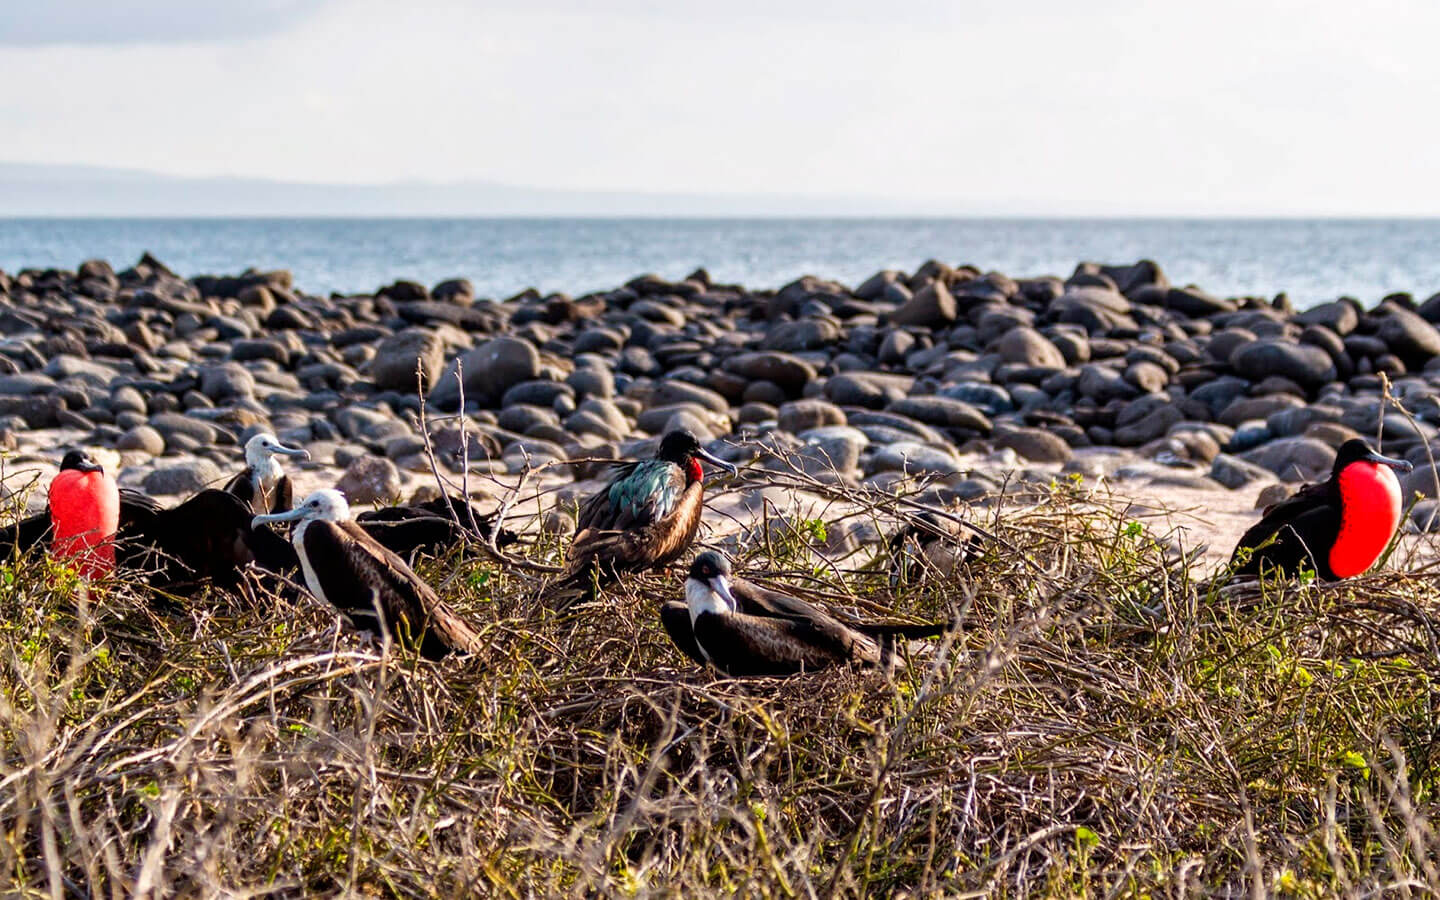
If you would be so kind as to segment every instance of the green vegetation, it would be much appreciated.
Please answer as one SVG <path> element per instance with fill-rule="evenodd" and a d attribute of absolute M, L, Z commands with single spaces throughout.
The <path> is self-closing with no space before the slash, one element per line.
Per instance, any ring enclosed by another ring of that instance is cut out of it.
<path fill-rule="evenodd" d="M 679 594 L 674 578 L 637 579 L 598 604 L 557 615 L 534 602 L 541 581 L 473 552 L 419 567 L 445 597 L 483 628 L 488 643 L 476 657 L 432 665 L 340 635 L 328 609 L 259 592 L 164 605 L 124 582 L 84 588 L 43 557 L 19 559 L 0 570 L 0 875 L 18 894 L 350 893 L 411 896 L 657 895 L 766 897 L 940 895 L 1166 896 L 1214 892 L 1320 896 L 1440 887 L 1436 830 L 1437 570 L 1374 574 L 1340 585 L 1201 586 L 1154 526 L 1083 502 L 1064 484 L 1025 509 L 985 512 L 981 523 L 998 536 L 960 576 L 894 590 L 881 567 L 809 565 L 807 549 L 836 531 L 836 519 L 799 518 L 764 539 L 736 567 L 864 615 L 963 617 L 963 628 L 899 678 L 846 670 L 780 681 L 725 682 L 691 665 L 670 646 L 654 615 L 657 598 Z M 554 562 L 555 543 L 529 551 Z"/>

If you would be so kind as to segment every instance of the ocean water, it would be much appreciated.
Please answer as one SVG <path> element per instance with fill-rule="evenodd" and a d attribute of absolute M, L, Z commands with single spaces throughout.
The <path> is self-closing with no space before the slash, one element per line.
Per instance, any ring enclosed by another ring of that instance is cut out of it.
<path fill-rule="evenodd" d="M 481 296 L 503 298 L 528 287 L 577 294 L 613 287 L 647 271 L 675 280 L 704 265 L 716 280 L 756 288 L 776 288 L 806 273 L 854 284 L 887 266 L 911 270 L 931 257 L 1019 276 L 1068 275 L 1079 261 L 1126 263 L 1145 257 L 1157 260 L 1176 284 L 1193 283 L 1223 296 L 1287 294 L 1301 307 L 1348 295 L 1370 304 L 1391 292 L 1408 291 L 1421 300 L 1440 291 L 1440 220 L 848 220 L 806 219 L 0 219 L 0 269 L 73 267 L 88 258 L 106 258 L 121 269 L 147 250 L 183 275 L 236 273 L 248 267 L 291 269 L 299 287 L 314 293 L 371 291 L 400 277 L 431 284 L 449 277 L 469 277 Z"/>

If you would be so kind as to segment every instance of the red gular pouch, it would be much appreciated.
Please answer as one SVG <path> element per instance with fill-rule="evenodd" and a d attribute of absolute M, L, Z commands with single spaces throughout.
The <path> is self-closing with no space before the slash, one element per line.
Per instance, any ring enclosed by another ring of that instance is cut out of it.
<path fill-rule="evenodd" d="M 1372 566 L 1386 547 L 1399 526 L 1402 513 L 1400 483 L 1391 466 L 1366 460 L 1349 463 L 1338 475 L 1338 484 L 1341 500 L 1341 522 L 1336 539 L 1329 553 L 1329 566 L 1337 578 L 1345 578 L 1360 574 Z"/>
<path fill-rule="evenodd" d="M 52 556 L 70 561 L 82 579 L 97 579 L 112 572 L 115 566 L 114 538 L 118 528 L 119 510 L 119 494 L 117 484 L 103 471 L 97 470 L 63 469 L 52 481 L 48 496 L 53 535 L 51 548 Z"/>

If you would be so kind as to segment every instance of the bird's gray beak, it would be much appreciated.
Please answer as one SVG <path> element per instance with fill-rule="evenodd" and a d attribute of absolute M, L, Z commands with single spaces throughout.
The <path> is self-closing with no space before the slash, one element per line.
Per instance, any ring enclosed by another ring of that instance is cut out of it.
<path fill-rule="evenodd" d="M 1408 461 L 1396 458 L 1384 456 L 1374 452 L 1369 452 L 1365 458 L 1368 461 L 1376 464 L 1388 466 L 1402 472 L 1410 473 L 1413 469 L 1413 464 Z"/>
<path fill-rule="evenodd" d="M 287 521 L 292 521 L 301 518 L 304 514 L 303 508 L 298 507 L 285 512 L 259 515 L 252 518 L 251 524 L 252 528 L 258 527 L 261 525 Z"/>
<path fill-rule="evenodd" d="M 738 605 L 736 600 L 730 589 L 728 579 L 723 575 L 716 575 L 710 582 L 711 590 L 725 601 L 732 612 L 738 610 Z"/>
<path fill-rule="evenodd" d="M 727 471 L 733 475 L 738 474 L 738 467 L 727 461 L 721 459 L 705 450 L 704 448 L 696 450 L 695 455 L 717 467 Z"/>
<path fill-rule="evenodd" d="M 290 447 L 283 445 L 277 445 L 273 452 L 289 456 L 308 460 L 311 457 L 307 449 L 296 447 Z"/>

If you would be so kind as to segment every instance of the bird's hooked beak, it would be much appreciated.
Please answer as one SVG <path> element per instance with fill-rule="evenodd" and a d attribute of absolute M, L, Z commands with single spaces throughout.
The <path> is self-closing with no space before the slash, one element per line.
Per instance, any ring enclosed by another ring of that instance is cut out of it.
<path fill-rule="evenodd" d="M 281 444 L 277 444 L 272 448 L 272 452 L 291 457 L 309 460 L 310 455 L 307 449 L 298 447 L 291 447 Z"/>
<path fill-rule="evenodd" d="M 103 466 L 93 460 L 87 459 L 83 459 L 74 466 L 75 470 L 88 473 L 95 472 L 103 472 Z"/>
<path fill-rule="evenodd" d="M 296 520 L 303 517 L 305 513 L 303 507 L 297 507 L 285 512 L 258 515 L 252 518 L 251 527 L 255 528 L 265 524 Z"/>
<path fill-rule="evenodd" d="M 1398 471 L 1407 473 L 1413 471 L 1413 464 L 1405 460 L 1391 457 L 1387 457 L 1372 451 L 1365 456 L 1364 460 L 1375 464 L 1388 466 Z"/>
<path fill-rule="evenodd" d="M 734 475 L 738 473 L 738 467 L 732 463 L 721 459 L 702 448 L 698 448 L 694 455 L 705 461 Z"/>
<path fill-rule="evenodd" d="M 730 589 L 728 579 L 722 574 L 718 574 L 710 579 L 709 585 L 711 590 L 725 601 L 727 605 L 732 612 L 738 610 L 738 605 L 736 600 Z"/>

